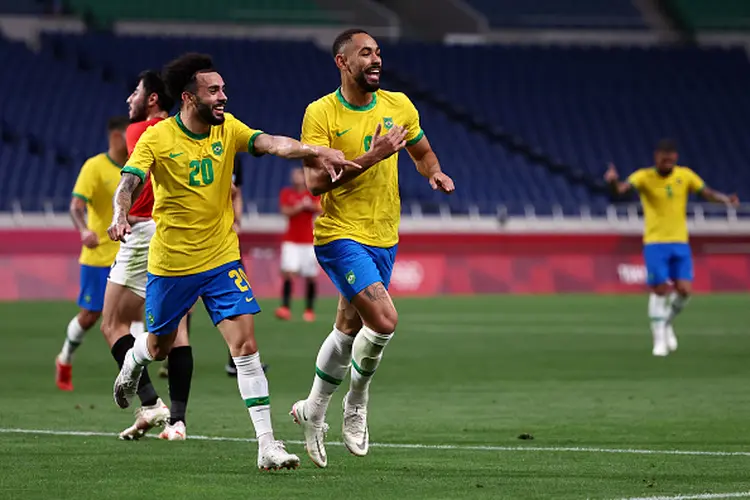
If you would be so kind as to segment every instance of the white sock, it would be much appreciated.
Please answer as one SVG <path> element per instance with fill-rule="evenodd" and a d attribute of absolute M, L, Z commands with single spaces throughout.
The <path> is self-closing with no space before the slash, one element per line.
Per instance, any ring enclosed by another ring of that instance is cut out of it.
<path fill-rule="evenodd" d="M 690 297 L 688 296 L 683 296 L 676 292 L 672 292 L 670 298 L 669 313 L 667 319 L 667 323 L 671 323 L 678 314 L 682 311 L 689 301 Z"/>
<path fill-rule="evenodd" d="M 366 406 L 369 398 L 369 385 L 382 357 L 382 352 L 390 340 L 393 334 L 386 335 L 375 332 L 364 325 L 353 342 L 350 390 L 347 397 L 348 404 Z"/>
<path fill-rule="evenodd" d="M 345 377 L 352 359 L 352 346 L 355 338 L 345 334 L 339 330 L 334 325 L 333 329 L 321 346 L 317 355 L 314 381 L 309 395 L 305 403 L 305 410 L 308 417 L 316 424 L 322 424 L 332 395 L 337 389 Z"/>
<path fill-rule="evenodd" d="M 66 339 L 59 355 L 60 362 L 64 364 L 71 364 L 73 359 L 73 355 L 76 350 L 81 344 L 86 332 L 80 324 L 76 315 L 69 323 L 67 330 Z"/>
<path fill-rule="evenodd" d="M 140 372 L 154 360 L 148 348 L 148 334 L 144 335 L 141 335 L 135 339 L 134 346 L 126 353 L 121 372 L 135 374 Z"/>
<path fill-rule="evenodd" d="M 135 322 L 131 322 L 130 331 L 130 332 L 133 337 L 137 337 L 141 335 L 145 332 L 145 327 L 144 322 L 140 321 L 133 321 Z"/>
<path fill-rule="evenodd" d="M 665 327 L 669 313 L 669 300 L 667 296 L 660 296 L 654 293 L 650 293 L 648 311 L 650 320 L 654 344 L 666 343 Z"/>
<path fill-rule="evenodd" d="M 270 407 L 270 402 L 268 382 L 262 368 L 259 353 L 249 355 L 233 357 L 237 370 L 237 380 L 240 393 L 247 407 L 255 429 L 260 450 L 273 440 L 273 434 Z"/>

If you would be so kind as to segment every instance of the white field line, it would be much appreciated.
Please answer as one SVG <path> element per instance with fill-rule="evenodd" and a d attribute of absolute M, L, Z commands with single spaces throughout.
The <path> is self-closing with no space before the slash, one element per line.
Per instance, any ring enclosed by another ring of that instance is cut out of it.
<path fill-rule="evenodd" d="M 714 493 L 698 494 L 685 494 L 673 496 L 662 496 L 640 497 L 634 497 L 624 498 L 620 500 L 708 500 L 721 499 L 744 498 L 750 497 L 750 491 L 746 491 L 744 492 Z"/>
<path fill-rule="evenodd" d="M 370 443 L 371 447 L 398 449 L 473 451 L 502 452 L 537 452 L 560 453 L 590 453 L 613 454 L 656 455 L 689 456 L 732 457 L 750 457 L 750 452 L 738 451 L 671 450 L 620 448 L 572 447 L 507 446 L 477 445 L 443 444 L 387 443 Z M 96 437 L 117 437 L 118 433 L 85 431 L 42 429 L 0 428 L 0 434 L 18 434 L 41 435 Z M 253 442 L 256 440 L 243 438 L 233 437 L 190 435 L 189 440 L 237 442 Z M 343 446 L 342 442 L 331 441 L 325 444 L 335 446 Z M 301 441 L 288 439 L 287 443 L 296 444 L 305 444 Z M 648 500 L 655 500 L 661 497 L 655 497 Z M 750 492 L 746 495 L 750 496 Z"/>

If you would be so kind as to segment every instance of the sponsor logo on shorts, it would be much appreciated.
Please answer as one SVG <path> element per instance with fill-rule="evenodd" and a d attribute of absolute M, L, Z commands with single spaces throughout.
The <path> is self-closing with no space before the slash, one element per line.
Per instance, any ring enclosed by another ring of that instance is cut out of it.
<path fill-rule="evenodd" d="M 86 295 L 84 296 L 84 300 L 86 303 L 90 303 L 92 299 L 90 295 Z"/>
<path fill-rule="evenodd" d="M 254 297 L 245 297 L 245 301 L 248 302 L 248 303 L 253 301 L 254 299 Z"/>
<path fill-rule="evenodd" d="M 345 276 L 346 280 L 348 284 L 353 285 L 356 281 L 356 276 L 352 269 Z"/>

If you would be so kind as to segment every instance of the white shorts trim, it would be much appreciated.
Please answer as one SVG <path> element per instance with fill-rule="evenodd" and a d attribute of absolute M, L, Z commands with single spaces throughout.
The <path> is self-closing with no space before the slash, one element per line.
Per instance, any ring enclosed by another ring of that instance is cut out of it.
<path fill-rule="evenodd" d="M 156 223 L 152 220 L 147 220 L 133 225 L 131 234 L 126 237 L 125 241 L 120 244 L 120 248 L 113 264 L 108 278 L 111 282 L 125 287 L 131 290 L 140 297 L 145 299 L 146 291 L 148 256 L 149 246 L 156 229 Z"/>
<path fill-rule="evenodd" d="M 319 271 L 319 266 L 316 258 L 313 244 L 303 244 L 288 242 L 283 242 L 281 248 L 281 268 L 282 272 L 292 273 L 311 278 L 317 276 Z"/>

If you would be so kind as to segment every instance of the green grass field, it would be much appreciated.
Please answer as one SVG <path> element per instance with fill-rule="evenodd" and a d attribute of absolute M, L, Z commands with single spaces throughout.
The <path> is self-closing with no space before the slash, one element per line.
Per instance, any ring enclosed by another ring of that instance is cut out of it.
<path fill-rule="evenodd" d="M 54 384 L 54 359 L 75 306 L 69 303 L 0 303 L 0 498 L 257 498 L 505 498 L 606 499 L 748 492 L 750 488 L 750 351 L 748 295 L 697 296 L 676 324 L 681 349 L 664 360 L 652 358 L 644 296 L 471 297 L 397 300 L 402 322 L 371 387 L 370 428 L 373 445 L 369 457 L 356 459 L 339 446 L 342 391 L 334 396 L 328 420 L 331 425 L 328 469 L 316 469 L 303 452 L 300 431 L 286 414 L 294 401 L 308 394 L 317 348 L 332 325 L 334 302 L 321 302 L 318 323 L 278 322 L 271 314 L 275 301 L 262 301 L 268 311 L 258 316 L 257 329 L 263 360 L 271 365 L 269 376 L 276 434 L 304 459 L 300 470 L 264 474 L 255 469 L 256 445 L 242 440 L 254 434 L 234 380 L 224 375 L 225 347 L 202 309 L 195 317 L 193 335 L 196 366 L 188 417 L 188 436 L 216 438 L 173 443 L 151 439 L 122 443 L 112 436 L 132 423 L 132 413 L 115 408 L 110 391 L 117 369 L 98 330 L 90 332 L 74 363 L 74 393 L 59 393 Z M 63 435 L 64 431 L 89 431 L 105 435 Z M 158 379 L 157 388 L 167 400 L 166 383 Z M 533 435 L 533 440 L 518 439 L 524 432 Z"/>

